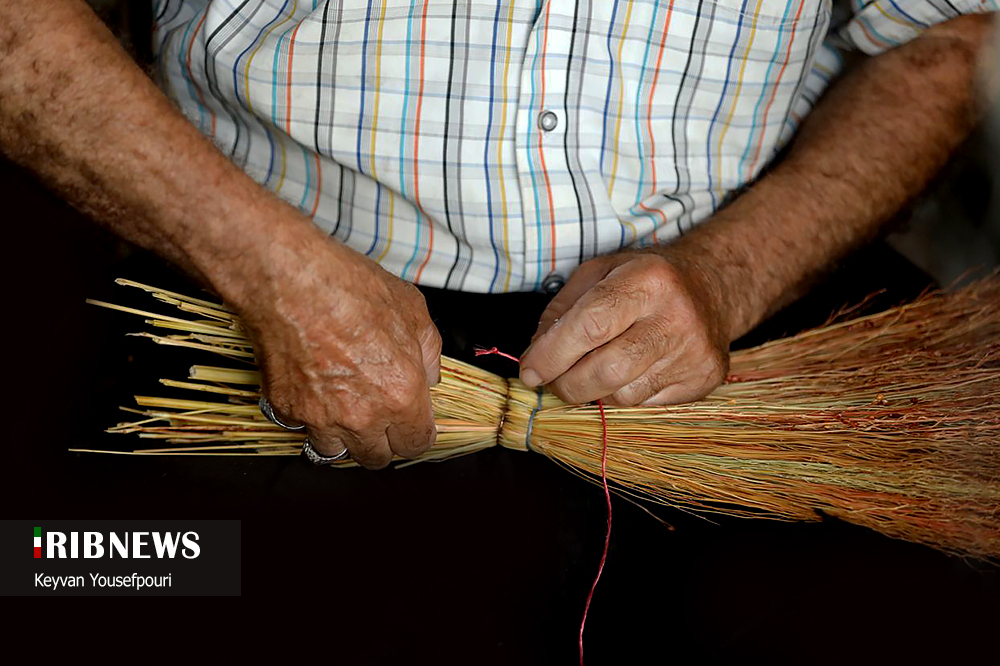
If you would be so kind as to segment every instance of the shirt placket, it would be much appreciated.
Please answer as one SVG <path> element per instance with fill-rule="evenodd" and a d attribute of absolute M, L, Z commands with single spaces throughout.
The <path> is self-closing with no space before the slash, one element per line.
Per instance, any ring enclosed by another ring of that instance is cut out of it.
<path fill-rule="evenodd" d="M 567 168 L 564 149 L 564 135 L 569 123 L 564 101 L 566 56 L 568 47 L 565 31 L 553 30 L 553 12 L 558 10 L 560 0 L 548 0 L 540 3 L 536 21 L 531 31 L 521 76 L 517 118 L 516 151 L 523 221 L 524 275 L 520 289 L 555 292 L 565 283 L 565 276 L 560 271 L 556 250 L 561 244 L 558 216 L 560 189 Z"/>

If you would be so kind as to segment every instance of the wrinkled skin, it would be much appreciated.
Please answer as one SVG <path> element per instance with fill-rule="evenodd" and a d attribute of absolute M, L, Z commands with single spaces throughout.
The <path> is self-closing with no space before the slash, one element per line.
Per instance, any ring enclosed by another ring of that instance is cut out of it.
<path fill-rule="evenodd" d="M 532 343 L 521 358 L 521 379 L 533 387 L 542 382 L 566 402 L 584 403 L 602 399 L 607 403 L 626 406 L 674 404 L 700 399 L 721 383 L 728 370 L 728 341 L 722 316 L 707 305 L 710 301 L 692 277 L 684 273 L 665 256 L 654 251 L 630 251 L 593 259 L 581 265 L 544 311 Z"/>
<path fill-rule="evenodd" d="M 363 256 L 324 239 L 298 245 L 287 257 L 288 270 L 253 299 L 256 305 L 243 311 L 263 374 L 265 395 L 284 422 L 306 424 L 313 447 L 322 455 L 335 455 L 347 448 L 355 461 L 372 470 L 387 466 L 394 455 L 413 458 L 431 446 L 436 436 L 429 387 L 439 381 L 441 338 L 430 318 L 422 295 L 413 285 L 403 282 Z"/>
<path fill-rule="evenodd" d="M 434 436 L 427 386 L 436 380 L 439 341 L 417 292 L 312 227 L 309 220 L 262 189 L 203 137 L 122 50 L 114 37 L 84 3 L 65 0 L 0 1 L 0 152 L 31 171 L 74 206 L 118 234 L 177 263 L 208 284 L 245 317 L 264 367 L 266 392 L 282 417 L 306 423 L 318 451 L 336 455 L 345 445 L 362 465 L 379 468 L 395 453 L 412 456 L 429 446 Z M 958 17 L 931 27 L 912 40 L 861 63 L 822 96 L 783 159 L 726 207 L 657 253 L 632 252 L 596 259 L 580 267 L 546 313 L 521 369 L 526 380 L 531 369 L 565 398 L 576 403 L 603 397 L 622 404 L 678 402 L 702 396 L 724 376 L 727 342 L 743 334 L 830 263 L 873 234 L 921 190 L 975 126 L 987 104 L 977 81 L 995 82 L 994 18 L 986 15 Z"/>

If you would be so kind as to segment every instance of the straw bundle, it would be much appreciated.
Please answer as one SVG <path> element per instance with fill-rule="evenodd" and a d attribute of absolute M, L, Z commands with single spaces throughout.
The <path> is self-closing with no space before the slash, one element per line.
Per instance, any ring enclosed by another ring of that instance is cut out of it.
<path fill-rule="evenodd" d="M 818 520 L 821 512 L 901 538 L 956 553 L 988 558 L 1000 556 L 1000 367 L 1000 279 L 993 277 L 952 293 L 934 292 L 906 305 L 874 315 L 843 321 L 733 354 L 729 380 L 701 402 L 671 407 L 607 408 L 608 478 L 621 493 L 699 512 L 789 520 Z M 273 427 L 257 410 L 260 376 L 252 364 L 253 351 L 237 316 L 225 306 L 119 279 L 120 284 L 142 288 L 184 316 L 168 316 L 92 301 L 96 304 L 144 316 L 157 333 L 137 333 L 158 343 L 211 351 L 234 360 L 242 368 L 193 366 L 186 380 L 160 380 L 165 386 L 205 393 L 203 400 L 136 396 L 140 420 L 119 424 L 108 431 L 164 440 L 171 447 L 141 449 L 129 453 L 147 455 L 298 455 L 303 436 Z M 442 382 L 431 390 L 439 436 L 434 447 L 414 462 L 444 459 L 494 446 L 538 452 L 593 480 L 600 474 L 602 426 L 596 405 L 567 405 L 557 397 L 483 371 L 457 360 L 442 358 Z"/>

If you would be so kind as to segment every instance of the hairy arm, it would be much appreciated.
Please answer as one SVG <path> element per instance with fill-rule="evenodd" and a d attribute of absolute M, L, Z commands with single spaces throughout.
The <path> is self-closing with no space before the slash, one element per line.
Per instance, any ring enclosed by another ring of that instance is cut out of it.
<path fill-rule="evenodd" d="M 979 66 L 986 63 L 993 22 L 992 16 L 966 16 L 935 26 L 908 44 L 867 60 L 833 87 L 808 118 L 784 160 L 711 219 L 669 245 L 642 252 L 626 252 L 594 259 L 580 267 L 546 310 L 530 349 L 522 356 L 522 377 L 528 384 L 549 383 L 564 399 L 580 403 L 603 397 L 621 404 L 686 402 L 704 396 L 723 380 L 727 368 L 729 343 L 754 327 L 767 315 L 796 297 L 823 268 L 872 236 L 910 199 L 919 194 L 977 122 L 982 108 L 977 86 Z"/>
<path fill-rule="evenodd" d="M 994 24 L 991 14 L 960 17 L 932 28 L 908 44 L 869 59 L 833 87 L 807 119 L 785 159 L 745 193 L 708 222 L 674 244 L 667 254 L 683 262 L 685 257 L 702 256 L 715 307 L 723 312 L 728 339 L 735 339 L 760 322 L 763 317 L 796 296 L 827 265 L 874 235 L 911 199 L 920 193 L 981 118 L 983 106 L 979 93 L 979 65 L 987 63 L 986 53 Z"/>
<path fill-rule="evenodd" d="M 25 0 L 0 3 L 0 151 L 34 172 L 72 204 L 121 235 L 176 262 L 209 284 L 241 313 L 251 332 L 271 402 L 286 419 L 308 424 L 310 439 L 319 451 L 333 455 L 347 447 L 358 461 L 375 468 L 387 464 L 393 453 L 412 456 L 435 439 L 428 385 L 437 381 L 440 340 L 418 292 L 361 255 L 326 236 L 301 214 L 263 189 L 230 162 L 184 118 L 122 50 L 113 36 L 80 0 Z"/>
<path fill-rule="evenodd" d="M 7 156 L 32 170 L 72 204 L 125 237 L 180 264 L 217 288 L 225 297 L 238 300 L 244 288 L 236 264 L 250 264 L 261 248 L 258 236 L 306 226 L 307 221 L 287 214 L 274 215 L 283 205 L 263 191 L 212 147 L 128 58 L 111 35 L 83 2 L 47 1 L 3 3 L 0 8 L 0 147 Z M 281 220 L 266 230 L 268 216 Z M 230 233 L 235 227 L 244 232 L 234 238 Z"/>

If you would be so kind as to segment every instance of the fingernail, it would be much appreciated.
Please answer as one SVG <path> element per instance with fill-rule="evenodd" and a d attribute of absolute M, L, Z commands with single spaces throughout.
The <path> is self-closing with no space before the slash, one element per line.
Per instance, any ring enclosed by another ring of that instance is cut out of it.
<path fill-rule="evenodd" d="M 522 382 L 531 389 L 541 384 L 541 379 L 537 372 L 529 368 L 521 370 L 520 377 Z"/>

